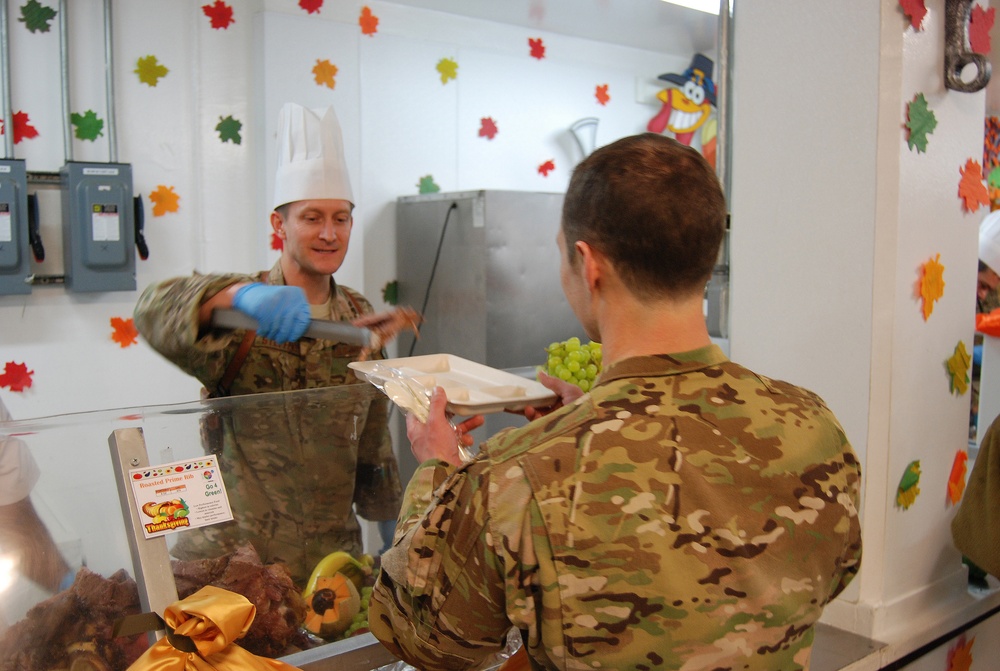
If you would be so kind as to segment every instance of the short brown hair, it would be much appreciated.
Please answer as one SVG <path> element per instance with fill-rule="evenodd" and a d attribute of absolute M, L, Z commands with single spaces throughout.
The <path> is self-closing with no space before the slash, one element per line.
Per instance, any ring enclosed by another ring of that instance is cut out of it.
<path fill-rule="evenodd" d="M 699 152 L 668 137 L 650 133 L 623 138 L 596 150 L 575 168 L 568 187 L 563 208 L 562 227 L 570 262 L 575 262 L 574 243 L 581 239 L 607 256 L 630 291 L 641 297 L 684 296 L 703 290 L 717 260 L 726 222 L 726 205 L 721 186 L 712 168 Z"/>

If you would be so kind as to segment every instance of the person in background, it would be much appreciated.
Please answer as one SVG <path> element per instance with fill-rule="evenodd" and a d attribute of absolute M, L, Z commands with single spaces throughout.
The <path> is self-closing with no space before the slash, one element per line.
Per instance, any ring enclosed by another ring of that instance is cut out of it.
<path fill-rule="evenodd" d="M 61 591 L 72 583 L 73 575 L 44 523 L 39 517 L 29 495 L 40 476 L 40 471 L 26 444 L 18 438 L 0 434 L 0 558 L 10 559 L 17 571 L 50 592 Z M 2 399 L 0 399 L 0 424 L 12 421 L 11 416 Z M 0 574 L 0 583 L 4 582 L 4 576 Z M 0 572 L 4 568 L 0 561 Z"/>
<path fill-rule="evenodd" d="M 212 397 L 308 389 L 359 383 L 348 364 L 364 356 L 360 346 L 302 336 L 313 319 L 345 321 L 366 327 L 381 320 L 361 293 L 334 281 L 349 248 L 355 204 L 345 160 L 339 123 L 333 108 L 315 111 L 289 102 L 280 111 L 278 127 L 279 149 L 271 227 L 284 244 L 280 258 L 269 271 L 256 276 L 237 274 L 194 275 L 172 279 L 146 287 L 134 310 L 135 327 L 155 350 L 201 382 Z M 379 521 L 381 533 L 390 538 L 402 491 L 389 433 L 387 399 L 377 396 L 372 400 L 345 399 L 344 407 L 324 408 L 322 412 L 288 409 L 283 419 L 235 410 L 224 421 L 218 448 L 236 522 L 183 532 L 172 552 L 180 559 L 195 559 L 230 551 L 242 540 L 251 540 L 263 560 L 287 563 L 297 584 L 305 582 L 316 563 L 327 554 L 341 549 L 359 557 L 363 550 L 360 527 L 353 508 L 365 519 Z M 211 319 L 214 308 L 232 308 L 256 319 L 257 332 L 212 328 Z M 371 358 L 385 358 L 379 350 Z"/>
<path fill-rule="evenodd" d="M 977 314 L 983 314 L 988 313 L 1000 307 L 1000 276 L 997 272 L 1000 267 L 1000 211 L 993 211 L 982 220 L 979 229 L 979 252 L 977 298 Z"/>
<path fill-rule="evenodd" d="M 594 388 L 577 398 L 548 378 L 564 404 L 524 426 L 491 437 L 467 464 L 459 458 L 456 435 L 445 414 L 445 390 L 435 389 L 426 423 L 407 417 L 411 449 L 421 463 L 406 490 L 393 546 L 384 556 L 368 613 L 371 631 L 395 654 L 421 670 L 470 668 L 502 649 L 510 629 L 518 629 L 533 669 L 801 669 L 809 666 L 814 627 L 824 608 L 853 578 L 860 566 L 859 463 L 838 421 L 817 395 L 791 384 L 767 378 L 730 361 L 710 340 L 703 313 L 703 292 L 716 260 L 726 216 L 725 198 L 714 172 L 697 151 L 656 133 L 626 137 L 596 150 L 576 167 L 568 184 L 558 241 L 563 292 L 589 337 L 601 343 L 605 367 Z"/>
<path fill-rule="evenodd" d="M 1000 276 L 994 269 L 1000 269 L 1000 211 L 992 211 L 980 223 L 979 231 L 976 315 L 987 315 L 1000 307 Z M 981 370 L 983 351 L 983 333 L 976 332 L 974 336 L 973 351 L 973 363 L 970 384 L 970 440 L 975 440 L 977 435 Z"/>

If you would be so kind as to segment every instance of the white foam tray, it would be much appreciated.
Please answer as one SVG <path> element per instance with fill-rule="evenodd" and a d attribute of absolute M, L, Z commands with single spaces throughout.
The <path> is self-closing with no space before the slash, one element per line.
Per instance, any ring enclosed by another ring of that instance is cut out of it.
<path fill-rule="evenodd" d="M 448 400 L 447 410 L 456 415 L 466 416 L 507 411 L 518 411 L 529 406 L 546 406 L 556 401 L 556 394 L 536 381 L 449 354 L 432 354 L 410 357 L 349 363 L 350 367 L 363 374 L 363 378 L 378 377 L 378 365 L 392 367 L 415 391 L 430 395 L 435 386 L 440 386 L 445 390 Z"/>

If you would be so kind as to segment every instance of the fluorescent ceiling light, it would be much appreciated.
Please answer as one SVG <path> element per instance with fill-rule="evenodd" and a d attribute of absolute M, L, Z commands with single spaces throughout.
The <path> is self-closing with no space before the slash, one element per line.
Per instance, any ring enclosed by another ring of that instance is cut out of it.
<path fill-rule="evenodd" d="M 715 15 L 718 15 L 720 11 L 720 0 L 663 0 L 669 3 L 693 9 Z"/>

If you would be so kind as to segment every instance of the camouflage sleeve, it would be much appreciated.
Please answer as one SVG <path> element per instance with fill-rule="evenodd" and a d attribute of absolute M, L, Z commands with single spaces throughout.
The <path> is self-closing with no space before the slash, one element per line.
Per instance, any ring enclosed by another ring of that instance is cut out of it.
<path fill-rule="evenodd" d="M 437 462 L 421 465 L 407 489 L 404 506 L 408 516 L 401 516 L 394 547 L 383 555 L 382 566 L 370 603 L 369 620 L 371 631 L 394 654 L 416 667 L 426 671 L 476 668 L 486 659 L 504 648 L 510 623 L 506 616 L 505 570 L 494 542 L 510 542 L 496 533 L 490 533 L 486 510 L 490 488 L 482 476 L 468 471 L 468 465 L 456 471 Z M 444 484 L 431 494 L 427 487 L 450 472 Z M 421 508 L 418 502 L 433 498 L 431 508 Z"/>
<path fill-rule="evenodd" d="M 370 521 L 395 520 L 399 514 L 402 492 L 397 461 L 394 454 L 388 426 L 389 399 L 380 394 L 369 404 L 367 420 L 359 438 L 357 473 L 354 501 L 358 514 Z"/>
<path fill-rule="evenodd" d="M 242 332 L 199 329 L 198 309 L 203 302 L 223 289 L 237 282 L 255 280 L 250 276 L 234 274 L 220 275 L 203 275 L 195 274 L 189 277 L 180 277 L 151 285 L 144 290 L 134 310 L 134 323 L 139 332 L 152 348 L 183 370 L 211 388 L 222 375 L 227 361 L 226 348 L 242 337 Z"/>

